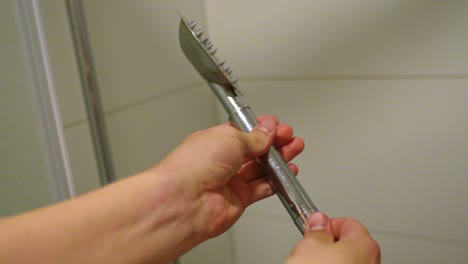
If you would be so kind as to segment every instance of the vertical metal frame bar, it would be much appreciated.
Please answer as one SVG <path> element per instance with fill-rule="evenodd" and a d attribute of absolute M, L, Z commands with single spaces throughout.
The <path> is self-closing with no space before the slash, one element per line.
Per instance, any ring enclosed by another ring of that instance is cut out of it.
<path fill-rule="evenodd" d="M 93 60 L 82 2 L 81 0 L 66 0 L 67 9 L 74 41 L 76 55 L 80 72 L 83 89 L 92 136 L 100 173 L 101 182 L 103 185 L 111 182 L 115 180 L 114 170 L 112 163 L 109 140 L 108 140 L 104 117 L 104 113 L 99 93 L 97 77 Z M 181 264 L 177 258 L 172 264 Z"/>
<path fill-rule="evenodd" d="M 86 108 L 97 162 L 101 184 L 104 185 L 114 181 L 115 177 L 110 145 L 105 122 L 105 116 L 101 100 L 95 68 L 83 9 L 82 0 L 66 0 L 68 14 L 75 50 L 81 81 Z"/>

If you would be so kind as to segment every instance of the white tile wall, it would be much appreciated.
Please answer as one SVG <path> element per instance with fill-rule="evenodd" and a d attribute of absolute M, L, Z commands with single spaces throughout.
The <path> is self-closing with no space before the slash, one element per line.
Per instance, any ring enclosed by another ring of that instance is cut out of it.
<path fill-rule="evenodd" d="M 86 122 L 80 124 L 71 126 L 65 128 L 65 138 L 68 146 L 70 163 L 71 164 L 74 181 L 75 190 L 77 194 L 82 194 L 99 188 L 101 185 L 99 178 L 98 169 L 91 138 L 90 137 L 89 124 Z"/>
<path fill-rule="evenodd" d="M 337 1 L 246 1 L 223 1 L 205 0 L 208 29 L 221 55 L 230 61 L 236 74 L 241 77 L 240 84 L 256 114 L 276 114 L 284 121 L 290 123 L 306 142 L 306 150 L 296 161 L 300 168 L 299 178 L 319 207 L 333 216 L 353 216 L 363 221 L 373 232 L 382 246 L 384 263 L 463 263 L 468 243 L 467 223 L 468 208 L 463 202 L 467 200 L 468 128 L 468 32 L 468 1 L 373 1 L 369 0 Z M 236 263 L 282 263 L 297 238 L 296 231 L 276 197 L 251 206 L 248 213 L 233 230 Z M 219 116 L 224 120 L 225 114 L 220 111 Z"/>
<path fill-rule="evenodd" d="M 62 121 L 65 125 L 78 120 L 82 120 L 86 118 L 86 111 L 83 104 L 81 85 L 79 77 L 79 70 L 76 63 L 75 54 L 73 47 L 65 1 L 41 1 L 39 2 L 48 49 L 48 53 L 51 65 L 53 77 L 61 112 Z"/>
<path fill-rule="evenodd" d="M 316 75 L 335 75 L 434 74 L 468 74 L 468 53 L 465 49 L 468 45 L 468 15 L 468 2 L 455 0 L 441 1 L 436 0 L 418 1 L 394 0 L 390 1 L 382 0 L 339 0 L 333 1 L 317 0 L 313 1 L 307 0 L 288 1 L 276 0 L 260 0 L 254 1 L 244 0 L 232 1 L 206 0 L 207 23 L 214 42 L 225 57 L 233 64 L 235 72 L 242 77 L 308 77 L 312 78 Z"/>
<path fill-rule="evenodd" d="M 134 106 L 123 111 L 116 112 L 108 115 L 108 130 L 118 178 L 124 177 L 153 166 L 163 158 L 183 140 L 186 136 L 195 131 L 210 127 L 215 123 L 215 109 L 209 89 L 203 85 L 187 87 L 173 94 L 156 99 L 144 104 Z"/>
<path fill-rule="evenodd" d="M 468 246 L 466 244 L 454 243 L 447 243 L 435 241 L 431 241 L 416 239 L 410 239 L 403 237 L 388 236 L 376 234 L 374 237 L 379 243 L 382 249 L 382 263 L 419 263 L 430 264 L 451 263 L 455 263 L 459 264 L 466 263 L 467 259 Z"/>
<path fill-rule="evenodd" d="M 2 40 L 0 46 L 0 164 L 0 218 L 44 206 L 50 203 L 54 200 L 48 175 L 49 169 L 46 162 L 44 146 L 42 141 L 40 124 L 37 119 L 36 108 L 33 104 L 32 82 L 28 73 L 24 58 L 17 19 L 14 12 L 15 8 L 15 1 L 0 1 L 0 31 L 2 35 Z"/>
<path fill-rule="evenodd" d="M 288 257 L 296 243 L 301 239 L 300 234 L 290 219 L 285 216 L 252 214 L 249 209 L 235 225 L 233 229 L 233 233 L 234 251 L 236 255 L 236 263 L 248 264 L 261 263 L 266 263 L 275 264 L 284 263 L 284 260 Z M 278 202 L 274 197 L 270 198 Z"/>
<path fill-rule="evenodd" d="M 87 121 L 86 110 L 84 106 L 83 95 L 79 74 L 79 70 L 77 66 L 65 1 L 40 1 L 39 3 L 46 39 L 54 84 L 56 89 L 65 135 L 70 161 L 76 194 L 81 194 L 99 188 L 100 184 L 97 166 L 90 136 L 89 124 Z"/>
<path fill-rule="evenodd" d="M 194 248 L 188 252 L 183 256 L 179 260 L 181 264 L 195 264 L 216 263 L 231 264 L 235 264 L 234 252 L 232 249 L 232 231 L 228 231 L 223 234 L 215 238 L 208 240 Z"/>
<path fill-rule="evenodd" d="M 422 81 L 410 80 L 406 81 L 356 81 L 258 82 L 244 85 L 248 100 L 257 113 L 277 113 L 284 121 L 292 124 L 299 135 L 305 137 L 306 149 L 298 161 L 301 171 L 301 180 L 311 192 L 321 208 L 333 214 L 355 215 L 377 228 L 427 235 L 432 226 L 445 226 L 429 232 L 433 235 L 468 241 L 468 233 L 460 226 L 468 216 L 468 207 L 461 202 L 467 199 L 468 143 L 468 111 L 466 102 L 468 97 L 468 80 L 458 80 Z M 265 206 L 257 210 L 271 213 L 276 212 Z M 435 213 L 436 209 L 443 210 L 445 214 Z M 393 221 L 390 216 L 397 217 L 399 221 Z"/>
<path fill-rule="evenodd" d="M 153 96 L 174 90 L 188 83 L 201 80 L 183 54 L 178 41 L 178 35 L 179 17 L 176 12 L 176 8 L 188 18 L 196 19 L 202 23 L 202 14 L 200 1 L 189 1 L 185 0 L 171 1 L 154 1 L 150 0 L 134 1 L 93 1 L 84 2 L 85 9 L 98 78 L 105 109 L 108 110 Z"/>
<path fill-rule="evenodd" d="M 352 216 L 361 220 L 370 228 L 376 231 L 391 231 L 424 238 L 431 242 L 453 240 L 468 246 L 468 233 L 465 227 L 468 219 L 467 195 L 468 181 L 466 174 L 468 170 L 468 139 L 466 132 L 468 128 L 468 80 L 385 80 L 265 82 L 244 82 L 243 89 L 247 95 L 247 100 L 257 114 L 274 113 L 295 128 L 296 134 L 303 137 L 306 143 L 306 150 L 296 161 L 300 169 L 300 180 L 320 209 L 334 216 Z M 278 199 L 267 199 L 249 210 L 261 214 L 286 215 Z M 249 253 L 237 251 L 239 255 Z M 291 222 L 290 229 L 295 229 Z"/>
<path fill-rule="evenodd" d="M 237 261 L 236 263 L 251 264 L 262 263 L 281 264 L 288 257 L 295 244 L 301 239 L 299 234 L 288 218 L 279 216 L 246 213 L 235 226 L 233 236 Z M 382 263 L 422 263 L 429 264 L 452 263 L 466 263 L 466 253 L 468 249 L 467 245 L 456 243 L 443 243 L 436 241 L 431 241 L 395 236 L 379 234 L 371 229 L 371 232 L 382 248 Z"/>

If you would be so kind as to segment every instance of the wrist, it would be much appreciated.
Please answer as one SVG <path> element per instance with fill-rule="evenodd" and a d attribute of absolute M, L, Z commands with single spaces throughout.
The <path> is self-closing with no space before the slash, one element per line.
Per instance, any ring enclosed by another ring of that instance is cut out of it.
<path fill-rule="evenodd" d="M 185 181 L 181 180 L 174 172 L 162 167 L 157 167 L 137 175 L 134 180 L 140 186 L 142 198 L 136 219 L 134 229 L 140 231 L 144 241 L 152 242 L 147 245 L 146 250 L 142 249 L 142 252 L 153 252 L 157 249 L 155 254 L 163 254 L 174 258 L 184 253 L 206 239 L 203 233 L 197 212 L 200 205 L 197 198 L 197 193 L 193 187 Z M 136 245 L 140 244 L 136 241 Z"/>
<path fill-rule="evenodd" d="M 92 204 L 96 211 L 87 211 L 86 217 L 82 218 L 84 227 L 80 232 L 81 240 L 80 244 L 90 248 L 89 253 L 94 250 L 99 251 L 94 253 L 103 257 L 98 261 L 90 261 L 86 263 L 97 263 L 101 262 L 112 263 L 118 258 L 122 263 L 168 263 L 184 253 L 202 241 L 201 237 L 190 222 L 192 209 L 189 203 L 184 202 L 184 197 L 179 195 L 182 191 L 183 185 L 174 181 L 174 177 L 156 168 L 111 184 L 98 191 L 77 199 L 76 202 L 81 203 L 81 208 L 87 203 Z M 99 230 L 99 242 L 94 238 L 96 244 L 92 247 L 91 240 L 97 234 L 84 231 L 93 229 Z M 110 249 L 107 245 L 111 245 Z"/>
<path fill-rule="evenodd" d="M 201 183 L 194 174 L 192 170 L 186 170 L 187 166 L 175 166 L 172 164 L 163 162 L 156 167 L 148 171 L 149 178 L 158 178 L 163 189 L 171 203 L 167 210 L 173 210 L 173 217 L 178 219 L 181 225 L 190 227 L 190 232 L 195 240 L 200 243 L 212 237 L 210 230 L 211 223 L 208 211 L 210 209 L 205 198 L 206 192 Z"/>
<path fill-rule="evenodd" d="M 0 240 L 0 261 L 14 259 L 22 263 L 168 263 L 198 244 L 203 240 L 190 221 L 194 211 L 193 206 L 183 201 L 183 196 L 179 195 L 181 186 L 156 169 L 155 173 L 149 171 L 114 183 L 99 190 L 68 201 L 1 221 L 0 226 L 3 235 Z"/>

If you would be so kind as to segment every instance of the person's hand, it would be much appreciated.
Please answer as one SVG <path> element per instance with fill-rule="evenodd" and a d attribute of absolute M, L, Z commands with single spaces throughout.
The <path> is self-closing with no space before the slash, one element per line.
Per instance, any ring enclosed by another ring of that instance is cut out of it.
<path fill-rule="evenodd" d="M 243 133 L 229 124 L 225 124 L 192 134 L 186 139 L 165 159 L 157 166 L 155 175 L 168 175 L 174 183 L 179 186 L 179 192 L 190 206 L 189 210 L 194 212 L 190 217 L 190 222 L 205 239 L 219 235 L 233 225 L 245 209 L 250 204 L 274 194 L 272 187 L 257 165 L 254 159 L 268 150 L 271 145 L 275 145 L 287 163 L 303 151 L 304 143 L 301 138 L 293 137 L 293 131 L 290 126 L 283 124 L 278 124 L 278 120 L 271 116 L 265 116 L 258 119 L 260 123 L 251 133 Z M 296 175 L 299 169 L 294 164 L 289 164 L 291 169 Z"/>
<path fill-rule="evenodd" d="M 363 224 L 351 218 L 337 218 L 329 219 L 324 213 L 315 213 L 308 219 L 304 239 L 297 244 L 286 261 L 286 264 L 310 264 L 317 263 L 340 264 L 376 264 L 380 263 L 380 249 L 378 244 L 371 237 L 369 233 Z"/>
<path fill-rule="evenodd" d="M 232 225 L 240 216 L 247 206 L 274 193 L 272 188 L 255 163 L 253 159 L 267 151 L 271 145 L 276 145 L 284 158 L 288 162 L 303 150 L 303 139 L 293 137 L 291 127 L 279 123 L 274 117 L 261 117 L 259 126 L 250 133 L 243 133 L 227 124 L 194 133 L 185 140 L 157 166 L 145 171 L 115 182 L 95 191 L 55 205 L 23 214 L 0 221 L 0 263 L 169 263 L 208 238 L 218 235 Z M 296 174 L 298 170 L 295 165 L 289 165 Z"/>

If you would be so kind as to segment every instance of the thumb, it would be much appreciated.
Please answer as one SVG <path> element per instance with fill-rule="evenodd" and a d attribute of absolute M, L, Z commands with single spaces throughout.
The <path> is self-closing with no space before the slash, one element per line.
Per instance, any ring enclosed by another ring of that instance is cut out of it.
<path fill-rule="evenodd" d="M 304 235 L 304 237 L 308 239 L 310 238 L 318 240 L 323 243 L 330 244 L 336 242 L 332 231 L 331 224 L 329 217 L 325 213 L 318 212 L 311 215 L 308 219 L 306 225 L 306 229 Z"/>
<path fill-rule="evenodd" d="M 266 118 L 261 122 L 250 132 L 245 134 L 246 136 L 246 145 L 247 147 L 245 155 L 247 157 L 256 157 L 266 152 L 273 143 L 276 132 L 276 126 L 278 125 L 277 121 L 271 118 Z"/>

